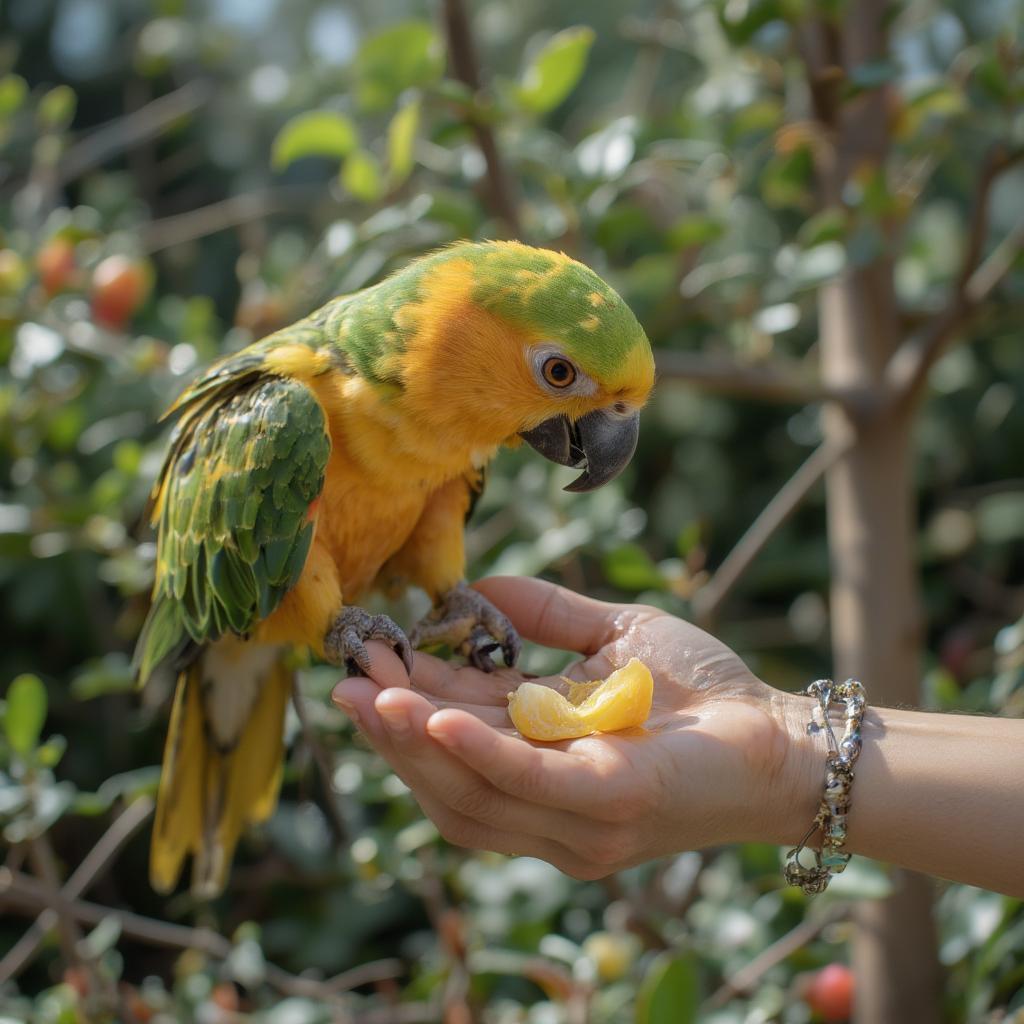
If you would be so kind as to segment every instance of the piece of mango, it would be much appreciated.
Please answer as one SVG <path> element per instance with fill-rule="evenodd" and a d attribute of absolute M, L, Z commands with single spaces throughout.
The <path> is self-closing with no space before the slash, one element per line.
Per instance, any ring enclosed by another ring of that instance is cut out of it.
<path fill-rule="evenodd" d="M 569 692 L 567 696 L 548 686 L 529 682 L 521 684 L 516 691 L 508 694 L 509 713 L 514 725 L 523 736 L 533 740 L 552 741 L 581 737 L 597 732 L 612 732 L 642 725 L 649 716 L 653 698 L 653 678 L 647 665 L 633 657 L 625 666 L 612 673 L 607 679 L 580 683 L 569 681 Z"/>

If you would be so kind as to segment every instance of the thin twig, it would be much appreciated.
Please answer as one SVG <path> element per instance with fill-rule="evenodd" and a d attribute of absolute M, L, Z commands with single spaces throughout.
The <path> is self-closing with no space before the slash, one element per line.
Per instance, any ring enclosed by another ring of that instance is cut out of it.
<path fill-rule="evenodd" d="M 845 444 L 822 442 L 764 508 L 734 547 L 707 584 L 694 595 L 693 604 L 697 620 L 705 624 L 711 622 L 725 599 L 756 557 L 779 528 L 783 525 L 826 472 L 853 444 L 852 436 Z"/>
<path fill-rule="evenodd" d="M 159 219 L 141 227 L 141 246 L 148 254 L 188 242 L 277 213 L 287 212 L 308 205 L 316 191 L 309 186 L 285 186 L 231 197 L 193 210 Z"/>
<path fill-rule="evenodd" d="M 521 233 L 521 225 L 512 185 L 505 168 L 491 126 L 471 110 L 466 118 L 486 163 L 487 181 L 486 200 L 492 214 L 505 221 L 509 229 L 517 236 Z M 444 25 L 451 68 L 455 78 L 464 84 L 476 97 L 481 90 L 482 82 L 469 19 L 462 0 L 444 0 L 442 18 Z"/>
<path fill-rule="evenodd" d="M 347 828 L 335 795 L 332 782 L 333 773 L 327 753 L 316 734 L 306 712 L 304 701 L 296 678 L 293 683 L 292 700 L 300 725 L 303 739 L 313 759 L 319 774 L 323 791 L 328 824 L 336 845 L 341 846 L 347 840 Z"/>
<path fill-rule="evenodd" d="M 888 360 L 882 376 L 882 384 L 873 395 L 865 391 L 847 395 L 841 400 L 851 417 L 851 429 L 843 440 L 822 445 L 807 459 L 749 527 L 706 586 L 693 597 L 698 620 L 708 623 L 747 568 L 828 469 L 850 450 L 856 440 L 856 429 L 897 411 L 920 396 L 929 371 L 958 330 L 963 329 L 1014 264 L 1024 247 L 1024 219 L 1017 223 L 984 261 L 978 262 L 987 231 L 989 199 L 997 176 L 1024 158 L 1024 151 L 1009 152 L 999 148 L 989 157 L 980 178 L 964 261 L 946 308 L 919 333 L 904 341 Z"/>
<path fill-rule="evenodd" d="M 67 964 L 72 965 L 78 964 L 80 960 L 77 948 L 82 936 L 76 920 L 62 909 L 59 874 L 53 849 L 48 837 L 45 833 L 29 841 L 29 859 L 38 878 L 41 889 L 49 898 L 47 902 L 56 910 L 58 928 L 63 956 Z"/>
<path fill-rule="evenodd" d="M 984 262 L 981 257 L 988 230 L 992 190 L 1001 175 L 1024 159 L 1024 150 L 1012 151 L 998 145 L 989 152 L 980 174 L 968 227 L 967 242 L 960 270 L 945 307 L 922 331 L 903 342 L 889 361 L 884 374 L 884 389 L 881 395 L 883 410 L 916 400 L 922 391 L 930 369 L 945 351 L 949 342 L 966 324 L 1010 269 L 1024 246 L 1024 220 L 1019 221 Z"/>
<path fill-rule="evenodd" d="M 42 883 L 23 873 L 0 869 L 0 892 L 13 907 L 32 913 L 43 907 L 54 907 L 59 913 L 84 924 L 94 925 L 108 918 L 116 921 L 123 935 L 156 946 L 179 949 L 194 949 L 219 960 L 227 959 L 234 947 L 227 938 L 207 928 L 195 928 L 150 918 L 131 912 L 80 900 L 69 900 L 58 892 L 53 896 Z M 402 962 L 393 957 L 352 969 L 327 980 L 296 976 L 273 964 L 265 964 L 265 976 L 268 983 L 284 994 L 330 1001 L 343 992 L 362 985 L 401 976 L 407 970 Z"/>
<path fill-rule="evenodd" d="M 180 88 L 156 99 L 123 116 L 119 117 L 96 129 L 70 147 L 57 169 L 57 184 L 65 185 L 127 149 L 148 141 L 205 104 L 214 92 L 211 83 L 201 80 L 192 80 Z"/>
<path fill-rule="evenodd" d="M 814 939 L 824 928 L 847 915 L 850 908 L 845 904 L 837 904 L 817 917 L 804 919 L 801 923 L 772 943 L 745 966 L 726 978 L 722 986 L 709 997 L 706 1003 L 706 1008 L 718 1008 L 736 996 L 749 992 L 763 975 Z"/>
<path fill-rule="evenodd" d="M 107 870 L 123 847 L 151 815 L 154 805 L 152 800 L 147 797 L 132 802 L 114 821 L 75 870 L 59 891 L 66 899 L 75 899 L 84 894 Z M 32 925 L 0 961 L 0 985 L 17 976 L 32 960 L 46 935 L 57 923 L 57 912 L 49 907 L 41 913 Z M 15 865 L 8 865 L 12 871 L 18 870 Z"/>
<path fill-rule="evenodd" d="M 726 357 L 675 351 L 669 352 L 661 351 L 656 354 L 657 373 L 659 380 L 677 380 L 700 386 L 701 390 L 729 394 L 761 400 L 800 404 L 834 401 L 844 405 L 856 405 L 861 397 L 859 392 L 831 388 L 794 366 L 765 363 L 746 365 Z"/>

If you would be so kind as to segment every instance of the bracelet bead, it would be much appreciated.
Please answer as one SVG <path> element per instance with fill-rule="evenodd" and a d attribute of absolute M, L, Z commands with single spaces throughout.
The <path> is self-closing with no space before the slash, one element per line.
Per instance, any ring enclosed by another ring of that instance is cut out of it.
<path fill-rule="evenodd" d="M 828 744 L 824 793 L 812 825 L 797 847 L 789 851 L 784 873 L 787 882 L 801 889 L 808 895 L 823 892 L 834 874 L 842 872 L 852 856 L 843 850 L 847 833 L 847 816 L 851 802 L 850 796 L 854 775 L 853 768 L 862 748 L 861 726 L 866 702 L 864 689 L 858 681 L 849 679 L 838 685 L 831 680 L 817 680 L 808 687 L 807 694 L 816 698 Z M 844 733 L 841 741 L 837 741 L 829 717 L 829 709 L 836 701 L 845 704 Z M 813 835 L 820 830 L 822 834 L 821 850 L 812 849 L 815 859 L 814 866 L 806 866 L 798 859 Z"/>

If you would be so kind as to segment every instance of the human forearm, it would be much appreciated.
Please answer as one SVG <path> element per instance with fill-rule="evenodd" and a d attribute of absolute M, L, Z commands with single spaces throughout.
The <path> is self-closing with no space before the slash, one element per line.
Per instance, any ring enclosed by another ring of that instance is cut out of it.
<path fill-rule="evenodd" d="M 856 766 L 846 846 L 849 851 L 931 874 L 1024 897 L 1024 721 L 868 707 L 862 730 L 863 750 Z M 800 839 L 813 818 L 820 800 L 825 772 L 825 737 L 821 731 L 807 733 L 813 705 L 808 698 L 792 697 L 784 702 L 792 754 L 787 760 L 786 798 L 779 801 L 779 833 L 773 840 L 791 845 Z"/>

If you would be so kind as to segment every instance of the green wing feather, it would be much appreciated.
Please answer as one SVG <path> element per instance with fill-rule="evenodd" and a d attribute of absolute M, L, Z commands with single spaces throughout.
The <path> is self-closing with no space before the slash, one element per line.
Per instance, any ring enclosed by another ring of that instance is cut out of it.
<path fill-rule="evenodd" d="M 140 679 L 144 681 L 159 662 L 193 644 L 204 644 L 227 632 L 244 635 L 273 611 L 301 574 L 314 533 L 308 510 L 322 490 L 330 448 L 324 412 L 314 394 L 300 382 L 262 373 L 262 355 L 251 349 L 212 368 L 189 389 L 174 408 L 182 414 L 154 492 L 158 541 L 153 603 L 135 653 Z"/>

